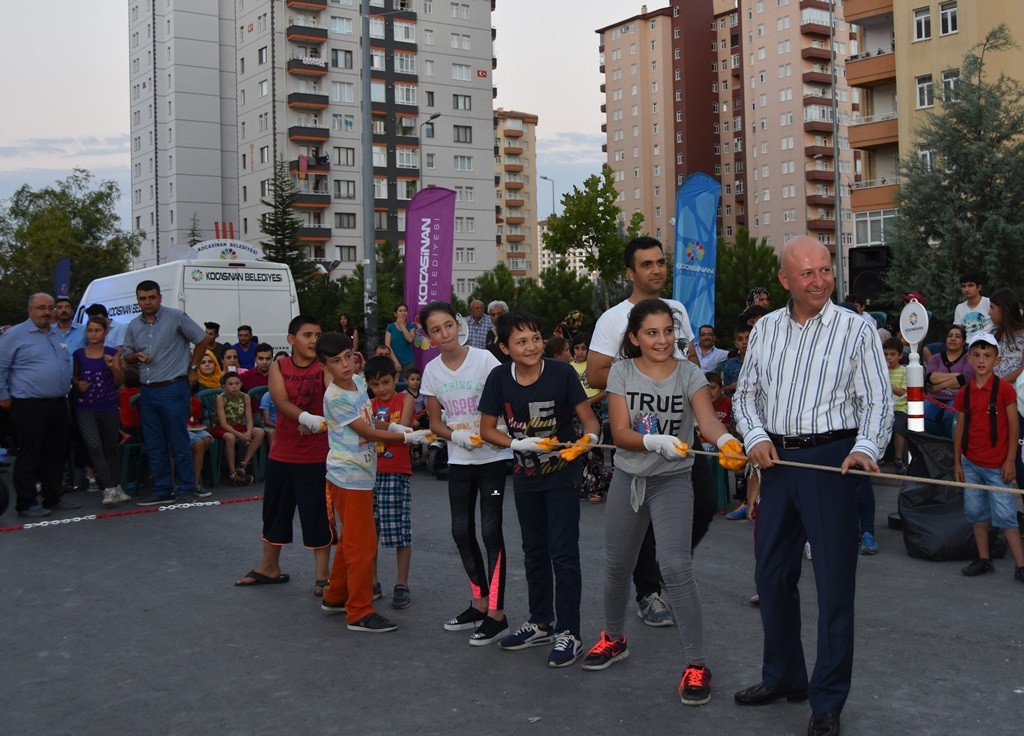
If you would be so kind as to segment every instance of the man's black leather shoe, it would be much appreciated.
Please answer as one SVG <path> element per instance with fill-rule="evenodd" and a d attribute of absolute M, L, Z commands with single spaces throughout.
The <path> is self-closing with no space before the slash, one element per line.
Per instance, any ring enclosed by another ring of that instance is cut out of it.
<path fill-rule="evenodd" d="M 791 702 L 806 700 L 808 696 L 807 689 L 776 689 L 768 687 L 763 682 L 736 693 L 734 699 L 736 703 L 742 705 L 757 706 L 771 703 L 778 699 L 785 697 Z"/>
<path fill-rule="evenodd" d="M 807 736 L 839 736 L 840 732 L 840 718 L 838 714 L 829 712 L 814 712 L 811 717 L 807 732 Z"/>

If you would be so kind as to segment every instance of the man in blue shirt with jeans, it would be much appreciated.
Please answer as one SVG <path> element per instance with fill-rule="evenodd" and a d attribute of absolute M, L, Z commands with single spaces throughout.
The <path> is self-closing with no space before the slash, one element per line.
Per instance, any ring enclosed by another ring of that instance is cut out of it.
<path fill-rule="evenodd" d="M 28 319 L 8 330 L 0 341 L 0 407 L 10 409 L 18 444 L 17 460 L 14 466 L 13 479 L 17 497 L 16 506 L 19 516 L 33 518 L 49 516 L 53 510 L 68 510 L 80 508 L 78 504 L 60 499 L 60 489 L 64 464 L 59 454 L 67 445 L 70 418 L 67 398 L 72 374 L 68 346 L 54 325 L 55 305 L 54 298 L 44 292 L 31 295 L 28 304 Z M 37 503 L 37 482 L 42 496 L 42 506 Z"/>
<path fill-rule="evenodd" d="M 160 287 L 155 281 L 147 280 L 136 285 L 136 297 L 142 313 L 129 323 L 124 344 L 126 364 L 138 366 L 141 383 L 139 406 L 142 432 L 154 481 L 153 495 L 138 501 L 138 505 L 149 506 L 193 500 L 195 491 L 195 475 L 186 423 L 192 387 L 196 379 L 200 358 L 214 341 L 202 327 L 180 310 L 162 306 Z M 168 448 L 178 484 L 176 496 L 171 484 L 171 468 L 168 456 Z"/>

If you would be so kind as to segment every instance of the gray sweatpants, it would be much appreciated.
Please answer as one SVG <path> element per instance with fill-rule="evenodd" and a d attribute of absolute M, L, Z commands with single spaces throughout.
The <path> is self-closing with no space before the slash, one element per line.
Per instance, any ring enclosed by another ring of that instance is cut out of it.
<path fill-rule="evenodd" d="M 605 512 L 606 552 L 604 603 L 605 631 L 611 639 L 624 636 L 624 619 L 630 591 L 631 577 L 649 523 L 653 525 L 657 548 L 658 560 L 676 622 L 687 663 L 704 663 L 703 629 L 701 603 L 692 568 L 691 535 L 693 508 L 693 492 L 691 472 L 667 476 L 653 476 L 646 479 L 646 496 L 636 513 L 630 503 L 632 475 L 616 468 L 609 489 Z"/>

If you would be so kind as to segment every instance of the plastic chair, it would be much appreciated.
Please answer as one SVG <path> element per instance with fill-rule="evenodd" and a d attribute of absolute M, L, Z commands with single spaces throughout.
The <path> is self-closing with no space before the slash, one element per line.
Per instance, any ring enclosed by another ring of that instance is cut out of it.
<path fill-rule="evenodd" d="M 208 469 L 207 480 L 211 487 L 217 487 L 223 461 L 224 451 L 224 441 L 215 437 L 207 455 L 210 464 L 204 463 L 204 474 Z M 216 402 L 215 397 L 224 391 L 220 388 L 200 390 L 196 395 L 203 405 L 203 412 L 207 423 L 207 427 L 211 428 L 217 424 Z"/>
<path fill-rule="evenodd" d="M 141 433 L 141 424 L 135 439 L 127 441 L 119 446 L 118 454 L 119 456 L 120 472 L 119 483 L 127 493 L 133 486 L 137 494 L 145 484 L 148 474 L 148 462 L 147 451 Z M 139 393 L 130 398 L 130 405 L 137 408 L 140 397 Z M 134 467 L 135 473 L 131 474 L 133 458 L 137 457 Z"/>
<path fill-rule="evenodd" d="M 254 457 L 252 470 L 254 478 L 258 481 L 262 481 L 264 477 L 267 457 L 269 450 L 269 437 L 265 436 L 258 451 Z M 254 426 L 258 426 L 263 427 L 262 420 L 258 421 L 255 418 L 261 413 L 259 408 L 262 397 L 269 391 L 269 386 L 259 386 L 252 389 L 248 392 L 250 399 L 254 421 Z"/>

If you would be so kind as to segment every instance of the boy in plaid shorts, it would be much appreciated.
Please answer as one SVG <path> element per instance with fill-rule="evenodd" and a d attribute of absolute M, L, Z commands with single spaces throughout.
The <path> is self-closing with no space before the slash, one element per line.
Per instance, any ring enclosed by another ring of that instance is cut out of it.
<path fill-rule="evenodd" d="M 412 469 L 409 445 L 402 442 L 378 443 L 376 483 L 373 496 L 374 518 L 380 547 L 396 549 L 397 575 L 391 605 L 396 609 L 406 608 L 412 604 L 408 581 L 411 558 L 411 504 L 410 481 Z M 372 408 L 375 419 L 386 424 L 396 423 L 407 427 L 411 425 L 414 413 L 414 398 L 404 391 L 396 392 L 397 375 L 393 362 L 388 356 L 379 355 L 371 358 L 365 364 L 363 372 L 368 386 L 373 393 Z M 380 590 L 379 582 L 375 581 L 374 588 L 375 594 Z"/>

